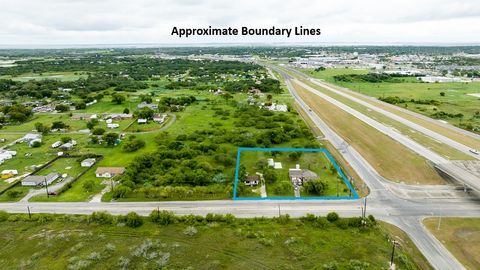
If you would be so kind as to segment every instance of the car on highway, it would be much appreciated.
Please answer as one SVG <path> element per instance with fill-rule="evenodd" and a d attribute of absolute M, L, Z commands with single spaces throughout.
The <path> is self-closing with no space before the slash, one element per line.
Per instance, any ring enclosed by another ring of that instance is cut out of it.
<path fill-rule="evenodd" d="M 470 149 L 469 151 L 474 154 L 479 155 L 479 151 L 475 149 Z"/>

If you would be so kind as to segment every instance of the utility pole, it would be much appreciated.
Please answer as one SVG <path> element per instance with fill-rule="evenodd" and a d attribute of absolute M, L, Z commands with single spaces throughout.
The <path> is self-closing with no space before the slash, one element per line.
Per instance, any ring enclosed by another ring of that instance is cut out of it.
<path fill-rule="evenodd" d="M 47 196 L 47 198 L 49 198 L 49 194 L 47 181 L 45 178 L 45 185 Z"/>
<path fill-rule="evenodd" d="M 394 239 L 393 243 L 391 257 L 390 265 L 390 269 L 394 269 L 394 257 L 396 242 Z"/>
<path fill-rule="evenodd" d="M 31 219 L 31 213 L 30 208 L 31 207 L 27 206 L 28 216 L 29 214 L 29 219 Z"/>
<path fill-rule="evenodd" d="M 363 215 L 364 219 L 366 216 L 367 202 L 367 197 L 365 197 L 364 200 L 364 217 Z"/>
<path fill-rule="evenodd" d="M 278 203 L 278 210 L 279 218 L 281 215 L 280 205 Z"/>
<path fill-rule="evenodd" d="M 440 230 L 441 224 L 441 218 L 443 217 L 439 216 L 438 225 L 437 226 L 437 230 Z"/>

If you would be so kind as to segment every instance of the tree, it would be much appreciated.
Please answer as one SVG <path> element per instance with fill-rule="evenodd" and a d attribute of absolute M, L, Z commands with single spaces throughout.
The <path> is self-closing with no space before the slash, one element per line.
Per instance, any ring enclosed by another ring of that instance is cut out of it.
<path fill-rule="evenodd" d="M 65 129 L 69 127 L 68 125 L 61 121 L 56 121 L 52 122 L 51 130 L 52 129 Z"/>
<path fill-rule="evenodd" d="M 104 129 L 100 127 L 96 127 L 92 132 L 93 135 L 103 135 L 105 133 L 105 129 Z"/>
<path fill-rule="evenodd" d="M 130 112 L 129 108 L 125 108 L 123 111 L 124 114 L 129 114 Z"/>
<path fill-rule="evenodd" d="M 266 182 L 269 183 L 273 183 L 277 180 L 277 176 L 275 171 L 273 170 L 275 169 L 267 168 L 263 171 L 263 176 Z"/>
<path fill-rule="evenodd" d="M 92 192 L 95 186 L 95 184 L 93 180 L 88 180 L 83 183 L 82 187 L 85 192 Z"/>
<path fill-rule="evenodd" d="M 98 126 L 99 121 L 96 119 L 91 119 L 91 120 L 86 123 L 88 124 L 86 124 L 88 129 L 92 130 L 97 124 Z"/>
<path fill-rule="evenodd" d="M 117 104 L 121 104 L 126 100 L 125 96 L 117 93 L 113 93 L 115 94 L 112 94 L 112 102 L 116 103 Z"/>
<path fill-rule="evenodd" d="M 440 92 L 440 96 L 443 96 L 441 97 L 445 96 L 445 92 Z"/>
<path fill-rule="evenodd" d="M 64 136 L 61 138 L 61 142 L 63 143 L 67 143 L 73 140 L 72 139 L 72 138 L 68 136 Z"/>
<path fill-rule="evenodd" d="M 151 109 L 147 107 L 145 107 L 135 112 L 135 114 L 138 118 L 151 119 L 152 119 L 155 112 Z"/>
<path fill-rule="evenodd" d="M 40 122 L 38 122 L 34 125 L 37 132 L 43 133 L 41 134 L 46 134 L 50 131 L 50 127 Z"/>
<path fill-rule="evenodd" d="M 86 103 L 82 101 L 78 101 L 80 102 L 76 102 L 75 105 L 74 103 L 75 109 L 79 110 L 84 109 L 86 109 Z"/>
<path fill-rule="evenodd" d="M 304 190 L 308 193 L 318 195 L 323 195 L 327 189 L 328 188 L 328 184 L 326 182 L 319 180 L 308 180 L 310 181 L 305 181 L 303 185 Z"/>
<path fill-rule="evenodd" d="M 241 165 L 240 165 L 238 177 L 238 181 L 240 182 L 244 182 L 246 179 L 247 174 L 245 166 Z"/>
<path fill-rule="evenodd" d="M 96 144 L 100 141 L 99 140 L 97 136 L 92 136 L 90 137 L 91 143 Z"/>
<path fill-rule="evenodd" d="M 142 140 L 137 138 L 133 135 L 130 135 L 124 142 L 122 146 L 122 150 L 125 152 L 133 152 L 145 146 L 145 141 Z"/>
<path fill-rule="evenodd" d="M 58 104 L 57 106 L 56 104 L 55 110 L 61 112 L 65 112 L 70 110 L 68 109 L 70 109 L 68 105 L 62 104 Z"/>
<path fill-rule="evenodd" d="M 140 98 L 142 102 L 151 103 L 152 103 L 153 99 L 152 101 L 152 96 L 146 95 L 140 95 Z"/>
<path fill-rule="evenodd" d="M 291 160 L 295 161 L 299 160 L 299 159 L 301 156 L 303 152 L 299 151 L 292 151 L 294 152 L 290 152 L 289 155 L 288 155 Z"/>
<path fill-rule="evenodd" d="M 111 133 L 107 133 L 103 135 L 103 139 L 109 147 L 115 145 L 116 142 L 119 137 L 119 134 L 117 133 L 113 133 L 113 132 Z"/>

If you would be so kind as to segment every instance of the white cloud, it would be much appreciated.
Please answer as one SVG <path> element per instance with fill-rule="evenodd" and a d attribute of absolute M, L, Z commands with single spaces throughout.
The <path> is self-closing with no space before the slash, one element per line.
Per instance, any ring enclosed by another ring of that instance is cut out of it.
<path fill-rule="evenodd" d="M 480 43 L 480 5 L 474 0 L 399 0 L 393 1 L 377 0 L 349 1 L 345 0 L 307 1 L 246 0 L 238 1 L 205 0 L 201 1 L 189 0 L 53 0 L 0 0 L 0 44 L 105 44 L 134 43 L 190 43 L 203 42 L 207 43 L 228 42 L 316 42 L 375 43 L 379 42 L 396 43 L 420 43 L 429 42 L 452 43 Z M 169 35 L 173 26 L 198 28 L 210 26 L 218 27 L 238 27 L 242 26 L 257 27 L 294 27 L 300 25 L 322 29 L 322 35 L 314 37 L 198 37 L 183 39 Z"/>

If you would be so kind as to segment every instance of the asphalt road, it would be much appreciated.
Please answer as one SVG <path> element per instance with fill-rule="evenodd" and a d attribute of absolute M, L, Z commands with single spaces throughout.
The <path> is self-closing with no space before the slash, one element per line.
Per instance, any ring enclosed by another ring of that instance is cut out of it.
<path fill-rule="evenodd" d="M 407 136 L 392 128 L 383 124 L 364 114 L 327 95 L 321 92 L 298 80 L 292 79 L 299 85 L 308 91 L 316 95 L 329 102 L 367 124 L 405 146 L 414 152 L 434 163 L 434 164 L 445 172 L 453 176 L 457 179 L 468 185 L 470 187 L 480 191 L 480 179 L 470 172 L 462 168 L 451 163 L 446 159 L 440 155 L 417 142 Z"/>
<path fill-rule="evenodd" d="M 346 93 L 338 90 L 318 80 L 314 79 L 310 79 L 311 82 L 321 87 L 344 97 L 362 105 L 372 110 L 380 113 L 409 127 L 430 137 L 436 140 L 452 147 L 463 153 L 472 157 L 480 160 L 480 156 L 470 152 L 472 148 L 462 144 L 438 133 L 413 122 L 397 115 L 391 112 L 378 107 L 370 103 Z"/>

